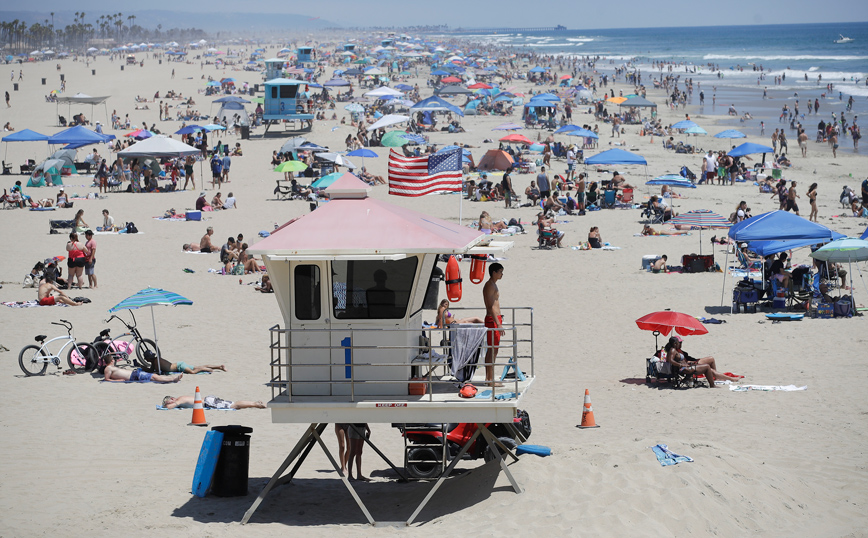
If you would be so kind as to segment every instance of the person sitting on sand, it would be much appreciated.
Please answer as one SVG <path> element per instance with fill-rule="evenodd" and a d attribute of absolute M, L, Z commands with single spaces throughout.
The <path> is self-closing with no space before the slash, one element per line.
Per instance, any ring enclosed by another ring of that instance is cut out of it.
<path fill-rule="evenodd" d="M 485 234 L 497 233 L 508 227 L 506 223 L 502 221 L 493 222 L 488 212 L 484 210 L 480 215 L 478 226 L 479 230 Z"/>
<path fill-rule="evenodd" d="M 591 227 L 588 236 L 588 242 L 592 249 L 599 249 L 603 247 L 602 241 L 599 230 L 599 227 L 593 226 L 595 227 Z"/>
<path fill-rule="evenodd" d="M 668 230 L 662 230 L 658 231 L 649 225 L 646 224 L 641 232 L 643 236 L 648 236 L 671 235 L 689 235 L 688 231 L 676 230 L 672 231 Z"/>
<path fill-rule="evenodd" d="M 145 360 L 150 364 L 150 368 L 146 367 L 145 371 L 152 373 L 154 372 L 167 373 L 176 372 L 188 374 L 197 374 L 201 372 L 205 372 L 210 373 L 216 370 L 226 371 L 225 365 L 210 365 L 192 366 L 182 361 L 175 363 L 170 362 L 161 357 L 158 359 L 157 355 L 152 351 L 148 350 L 144 354 Z M 156 367 L 159 361 L 159 369 Z"/>
<path fill-rule="evenodd" d="M 201 211 L 206 210 L 211 210 L 212 208 L 208 204 L 206 197 L 206 192 L 202 191 L 197 199 L 195 203 L 195 207 L 197 211 Z"/>
<path fill-rule="evenodd" d="M 224 202 L 221 197 L 223 193 L 217 192 L 211 201 L 211 207 L 216 211 L 224 208 Z"/>
<path fill-rule="evenodd" d="M 106 356 L 104 360 L 106 361 L 103 373 L 105 381 L 116 382 L 138 382 L 142 383 L 147 382 L 168 383 L 177 382 L 182 379 L 183 374 L 173 376 L 154 374 L 146 372 L 141 368 L 134 370 L 121 369 L 115 365 L 116 357 L 112 356 Z"/>
<path fill-rule="evenodd" d="M 741 378 L 723 374 L 717 372 L 715 359 L 712 357 L 706 357 L 699 359 L 694 358 L 682 350 L 682 338 L 673 335 L 663 349 L 667 352 L 666 360 L 674 367 L 680 368 L 681 373 L 705 375 L 710 388 L 715 388 L 715 379 L 737 381 Z"/>
<path fill-rule="evenodd" d="M 666 262 L 667 264 L 668 259 L 667 255 L 663 255 L 651 265 L 651 270 L 656 273 L 663 272 L 668 272 Z"/>
<path fill-rule="evenodd" d="M 202 252 L 206 253 L 217 252 L 216 248 L 211 241 L 211 236 L 213 235 L 214 231 L 212 227 L 208 227 L 206 230 L 206 234 L 203 236 L 198 244 L 193 243 L 185 244 L 183 246 L 183 250 L 189 252 Z"/>
<path fill-rule="evenodd" d="M 244 268 L 245 274 L 261 273 L 262 272 L 255 257 L 251 256 L 246 252 L 249 247 L 248 243 L 241 243 L 241 250 L 239 254 L 239 259 Z M 239 243 L 237 240 L 235 244 Z"/>
<path fill-rule="evenodd" d="M 38 300 L 40 306 L 54 306 L 57 302 L 71 306 L 80 306 L 82 303 L 74 301 L 56 286 L 53 281 L 46 280 L 39 285 L 38 292 Z M 51 294 L 56 292 L 58 294 L 56 298 Z"/>
<path fill-rule="evenodd" d="M 444 299 L 439 303 L 435 326 L 437 328 L 444 328 L 452 324 L 460 324 L 471 323 L 484 324 L 484 319 L 475 316 L 466 318 L 458 319 L 448 310 L 450 304 L 448 300 Z"/>
<path fill-rule="evenodd" d="M 262 275 L 261 285 L 254 288 L 256 291 L 260 291 L 262 293 L 273 293 L 274 291 L 268 275 Z"/>
<path fill-rule="evenodd" d="M 224 400 L 218 397 L 208 395 L 203 400 L 203 407 L 207 409 L 233 409 L 238 410 L 252 408 L 264 409 L 267 406 L 261 401 L 249 401 L 245 400 L 235 401 L 230 401 Z M 184 408 L 193 408 L 195 401 L 193 396 L 186 395 L 178 397 L 169 396 L 165 396 L 162 401 L 162 407 L 167 409 Z"/>

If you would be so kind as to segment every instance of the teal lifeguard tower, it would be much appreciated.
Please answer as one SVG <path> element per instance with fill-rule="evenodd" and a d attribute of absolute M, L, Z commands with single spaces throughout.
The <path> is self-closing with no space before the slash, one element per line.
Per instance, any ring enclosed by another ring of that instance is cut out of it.
<path fill-rule="evenodd" d="M 389 47 L 394 45 L 395 40 L 392 38 L 386 38 L 381 41 L 381 46 L 384 47 Z"/>
<path fill-rule="evenodd" d="M 348 52 L 355 53 L 356 49 L 356 44 L 352 43 L 347 43 L 342 45 L 342 50 Z"/>
<path fill-rule="evenodd" d="M 264 61 L 266 68 L 265 81 L 281 78 L 283 75 L 285 60 L 280 58 L 272 58 Z"/>
<path fill-rule="evenodd" d="M 316 63 L 316 53 L 313 47 L 309 46 L 299 46 L 297 50 L 297 59 L 298 63 Z"/>
<path fill-rule="evenodd" d="M 279 78 L 265 81 L 265 91 L 263 107 L 263 120 L 266 124 L 265 135 L 272 124 L 287 121 L 287 128 L 296 121 L 308 123 L 308 129 L 312 126 L 314 115 L 307 107 L 307 100 L 304 94 L 308 83 L 302 80 Z"/>

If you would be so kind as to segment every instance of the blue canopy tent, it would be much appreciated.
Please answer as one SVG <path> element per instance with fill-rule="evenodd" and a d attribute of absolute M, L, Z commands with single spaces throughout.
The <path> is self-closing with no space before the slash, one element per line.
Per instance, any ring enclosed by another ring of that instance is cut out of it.
<path fill-rule="evenodd" d="M 7 157 L 8 149 L 8 142 L 23 142 L 46 141 L 50 138 L 46 135 L 27 129 L 23 129 L 23 130 L 16 132 L 2 138 L 2 142 L 6 143 L 4 155 L 4 161 Z"/>
<path fill-rule="evenodd" d="M 584 160 L 584 165 L 614 165 L 618 164 L 623 165 L 645 165 L 645 177 L 647 178 L 647 162 L 645 158 L 640 155 L 617 148 L 609 149 Z M 574 131 L 567 134 L 572 135 Z"/>
<path fill-rule="evenodd" d="M 763 257 L 768 256 L 782 252 L 826 242 L 826 239 L 819 240 L 815 239 L 793 239 L 789 240 L 776 240 L 754 241 L 749 242 L 747 249 Z M 842 239 L 847 235 L 832 231 L 832 240 Z"/>
<path fill-rule="evenodd" d="M 787 211 L 775 210 L 745 220 L 731 227 L 728 233 L 729 238 L 736 242 L 745 242 L 749 243 L 763 241 L 777 242 L 792 241 L 807 241 L 800 246 L 833 241 L 835 237 L 835 232 L 828 228 Z M 724 272 L 724 278 L 721 299 L 721 306 L 723 306 L 726 278 Z M 724 267 L 728 267 L 728 251 Z M 769 246 L 769 252 L 773 246 Z M 789 245 L 797 244 L 794 242 Z"/>
<path fill-rule="evenodd" d="M 99 143 L 106 143 L 115 138 L 115 136 L 102 134 L 90 130 L 83 126 L 79 125 L 64 130 L 48 138 L 48 143 L 52 145 L 67 144 L 79 144 L 83 145 Z"/>
<path fill-rule="evenodd" d="M 866 227 L 866 229 L 864 233 L 859 238 L 865 240 L 868 239 L 868 227 Z"/>
<path fill-rule="evenodd" d="M 536 67 L 530 69 L 529 72 L 532 73 L 542 73 L 546 72 L 546 69 L 542 67 L 538 66 L 534 66 Z"/>
<path fill-rule="evenodd" d="M 410 107 L 411 110 L 416 111 L 427 111 L 434 112 L 438 111 L 443 112 L 447 111 L 452 112 L 462 117 L 464 116 L 463 111 L 458 107 L 449 103 L 443 99 L 437 96 L 433 96 L 416 103 Z"/>
<path fill-rule="evenodd" d="M 773 148 L 759 144 L 751 143 L 744 143 L 729 151 L 728 155 L 732 157 L 739 157 L 751 154 L 764 153 L 772 153 L 774 152 Z"/>

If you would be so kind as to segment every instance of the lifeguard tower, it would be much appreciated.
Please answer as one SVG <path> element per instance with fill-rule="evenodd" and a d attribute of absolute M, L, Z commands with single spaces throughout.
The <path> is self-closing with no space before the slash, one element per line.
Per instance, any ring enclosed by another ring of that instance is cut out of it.
<path fill-rule="evenodd" d="M 284 67 L 286 60 L 279 58 L 272 58 L 264 61 L 266 68 L 265 80 L 267 81 L 283 77 Z"/>
<path fill-rule="evenodd" d="M 297 59 L 298 63 L 314 63 L 317 61 L 316 56 L 316 52 L 314 48 L 310 46 L 299 46 L 297 49 Z"/>
<path fill-rule="evenodd" d="M 286 121 L 286 129 L 302 130 L 301 126 L 295 126 L 295 121 L 307 122 L 309 130 L 315 115 L 308 109 L 307 100 L 304 94 L 308 85 L 306 81 L 280 78 L 265 81 L 265 91 L 263 107 L 263 120 L 266 124 L 265 136 L 272 124 Z"/>
<path fill-rule="evenodd" d="M 314 445 L 320 445 L 370 523 L 377 524 L 320 438 L 328 423 L 477 423 L 478 429 L 474 437 L 488 444 L 517 493 L 521 492 L 498 450 L 515 457 L 484 425 L 491 423 L 512 424 L 523 396 L 533 382 L 533 312 L 531 308 L 502 308 L 504 331 L 494 369 L 506 386 L 490 388 L 481 398 L 460 398 L 457 379 L 462 376 L 483 388 L 483 367 L 475 374 L 454 372 L 459 331 L 482 331 L 481 342 L 487 329 L 480 324 L 453 324 L 442 330 L 423 326 L 423 311 L 437 309 L 442 257 L 451 255 L 480 256 L 503 253 L 513 242 L 492 240 L 480 232 L 367 197 L 371 187 L 347 172 L 326 190 L 331 200 L 314 211 L 285 224 L 249 251 L 264 258 L 285 325 L 271 327 L 271 401 L 272 422 L 311 424 L 242 519 L 245 524 L 271 489 L 290 480 Z M 437 482 L 403 526 L 412 523 L 458 462 L 463 451 L 447 466 L 445 453 Z M 452 355 L 451 366 L 439 356 Z M 296 459 L 292 472 L 282 475 Z M 481 293 L 481 286 L 466 291 Z"/>
<path fill-rule="evenodd" d="M 384 47 L 388 47 L 393 46 L 395 42 L 394 37 L 393 39 L 392 37 L 381 40 L 381 46 Z"/>
<path fill-rule="evenodd" d="M 354 43 L 347 43 L 342 45 L 342 50 L 348 52 L 355 53 L 356 49 L 356 44 Z"/>

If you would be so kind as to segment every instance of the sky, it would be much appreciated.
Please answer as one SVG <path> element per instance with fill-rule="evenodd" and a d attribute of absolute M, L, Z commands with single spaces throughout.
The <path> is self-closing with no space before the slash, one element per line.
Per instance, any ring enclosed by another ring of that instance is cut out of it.
<path fill-rule="evenodd" d="M 181 4 L 176 0 L 148 0 L 147 9 L 174 10 L 181 6 L 188 12 L 208 11 L 225 12 L 295 13 L 326 19 L 342 26 L 405 25 L 448 24 L 452 27 L 552 26 L 562 24 L 572 29 L 691 26 L 767 24 L 783 24 L 868 21 L 868 3 L 864 0 L 846 0 L 830 3 L 813 0 L 724 0 L 713 3 L 693 0 L 665 0 L 659 3 L 646 0 L 623 0 L 610 4 L 557 0 L 540 4 L 522 0 L 501 0 L 494 2 L 469 2 L 465 0 L 439 0 L 435 2 L 399 0 L 380 0 L 376 3 L 356 0 L 319 0 L 305 3 L 282 0 L 259 0 L 243 3 L 233 0 L 187 0 Z M 80 10 L 97 15 L 112 12 L 135 13 L 127 6 L 105 4 L 105 0 L 76 0 L 73 11 Z M 39 0 L 39 11 L 70 11 L 68 0 Z M 14 7 L 4 2 L 3 11 Z"/>

